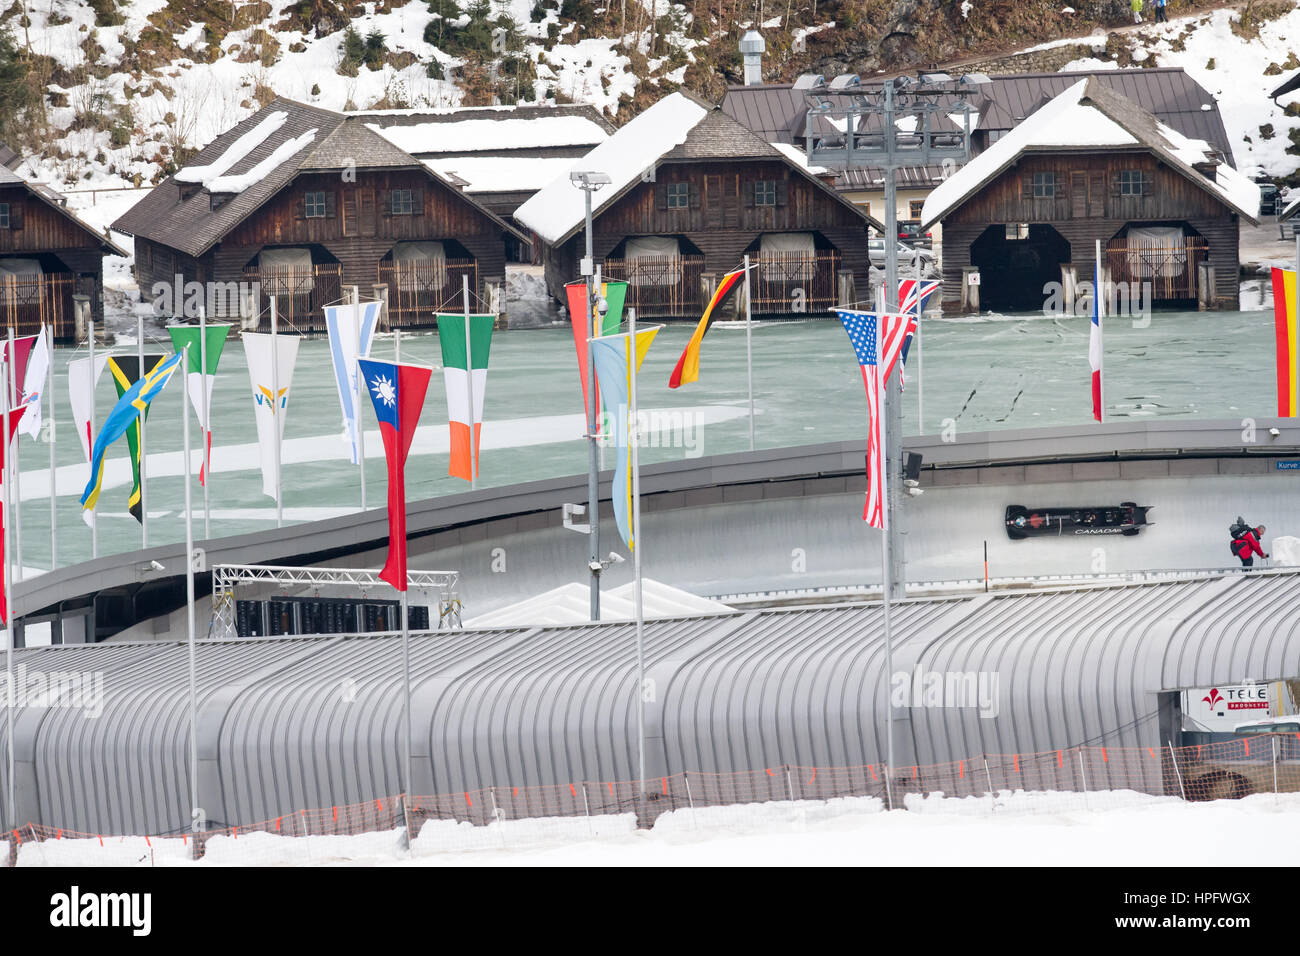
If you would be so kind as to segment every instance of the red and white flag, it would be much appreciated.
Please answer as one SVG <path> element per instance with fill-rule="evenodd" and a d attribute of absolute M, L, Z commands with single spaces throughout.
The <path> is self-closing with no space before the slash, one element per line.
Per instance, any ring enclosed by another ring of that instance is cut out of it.
<path fill-rule="evenodd" d="M 863 518 L 872 527 L 883 529 L 887 528 L 887 510 L 885 506 L 886 456 L 883 411 L 886 384 L 908 336 L 916 331 L 915 317 L 910 315 L 887 315 L 880 317 L 874 313 L 851 310 L 836 310 L 849 336 L 862 371 L 868 406 L 867 495 Z"/>
<path fill-rule="evenodd" d="M 1095 267 L 1094 282 L 1093 309 L 1090 328 L 1089 359 L 1091 370 L 1091 388 L 1094 419 L 1099 422 L 1103 421 L 1101 377 L 1103 357 L 1102 334 L 1100 322 L 1100 304 L 1102 293 L 1099 269 Z"/>

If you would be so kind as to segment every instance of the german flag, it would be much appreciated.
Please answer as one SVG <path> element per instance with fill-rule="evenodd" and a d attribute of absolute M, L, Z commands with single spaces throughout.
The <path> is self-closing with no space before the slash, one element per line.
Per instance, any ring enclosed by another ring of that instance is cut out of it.
<path fill-rule="evenodd" d="M 744 277 L 745 271 L 743 267 L 723 276 L 714 294 L 708 304 L 693 334 L 670 376 L 669 387 L 675 389 L 684 384 L 697 381 L 699 373 L 700 351 L 702 340 L 712 323 L 714 312 L 721 304 L 739 285 Z"/>

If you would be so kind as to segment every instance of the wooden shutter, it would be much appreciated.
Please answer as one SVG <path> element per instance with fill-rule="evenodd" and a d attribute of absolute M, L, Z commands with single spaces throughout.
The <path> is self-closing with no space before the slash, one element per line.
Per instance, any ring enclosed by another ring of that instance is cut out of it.
<path fill-rule="evenodd" d="M 784 180 L 776 182 L 776 202 L 778 206 L 785 206 L 788 201 L 788 183 Z"/>
<path fill-rule="evenodd" d="M 337 214 L 336 201 L 336 192 L 330 191 L 325 193 L 325 214 L 326 218 L 336 218 Z"/>
<path fill-rule="evenodd" d="M 1024 200 L 1032 200 L 1034 197 L 1034 190 L 1032 174 L 1027 174 L 1022 177 L 1022 185 L 1021 198 Z"/>
<path fill-rule="evenodd" d="M 1121 190 L 1121 181 L 1122 173 L 1116 172 L 1110 177 L 1110 194 L 1112 198 L 1118 198 L 1122 195 Z"/>
<path fill-rule="evenodd" d="M 1088 215 L 1095 218 L 1105 217 L 1105 210 L 1106 174 L 1102 172 L 1091 172 L 1089 178 Z"/>
<path fill-rule="evenodd" d="M 10 230 L 22 230 L 24 226 L 23 217 L 23 204 L 20 202 L 15 202 L 10 204 Z"/>
<path fill-rule="evenodd" d="M 344 236 L 356 235 L 358 231 L 358 202 L 356 189 L 350 189 L 345 191 L 343 199 L 342 210 L 341 231 Z"/>
<path fill-rule="evenodd" d="M 380 207 L 382 211 L 382 216 L 387 217 L 392 216 L 392 207 L 393 199 L 391 190 L 380 190 L 379 195 Z"/>
<path fill-rule="evenodd" d="M 701 204 L 700 190 L 697 184 L 693 182 L 689 184 L 689 204 L 690 208 L 695 209 L 699 208 Z"/>
<path fill-rule="evenodd" d="M 296 198 L 294 205 L 294 218 L 297 220 L 304 220 L 306 217 L 306 212 L 307 194 L 305 193 Z"/>
<path fill-rule="evenodd" d="M 1086 173 L 1081 171 L 1070 171 L 1070 190 L 1071 218 L 1083 218 L 1087 216 L 1087 202 L 1088 198 L 1087 189 L 1088 179 Z"/>
<path fill-rule="evenodd" d="M 424 216 L 424 191 L 421 189 L 414 189 L 411 191 L 412 201 L 412 214 L 418 216 Z"/>
<path fill-rule="evenodd" d="M 659 211 L 666 211 L 668 207 L 667 190 L 666 184 L 657 184 L 655 187 L 656 203 L 656 209 Z"/>
<path fill-rule="evenodd" d="M 1153 173 L 1144 171 L 1141 178 L 1141 195 L 1145 197 L 1153 195 Z"/>
<path fill-rule="evenodd" d="M 743 189 L 744 199 L 744 207 L 751 208 L 757 204 L 757 193 L 760 186 L 760 181 L 756 181 L 746 184 L 748 187 Z"/>

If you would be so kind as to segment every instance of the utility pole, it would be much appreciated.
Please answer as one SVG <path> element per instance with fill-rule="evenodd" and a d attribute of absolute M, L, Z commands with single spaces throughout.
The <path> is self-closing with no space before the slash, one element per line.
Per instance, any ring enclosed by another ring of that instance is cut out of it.
<path fill-rule="evenodd" d="M 593 303 L 599 298 L 600 290 L 594 286 L 595 276 L 593 244 L 593 193 L 611 182 L 609 176 L 602 172 L 570 172 L 570 181 L 585 194 L 585 253 L 580 270 L 585 280 L 584 315 L 584 327 L 586 331 L 587 402 L 586 409 L 589 469 L 588 478 L 588 517 L 590 594 L 590 617 L 592 621 L 600 621 L 600 574 L 603 569 L 600 557 L 598 495 L 599 453 L 597 425 L 596 375 L 591 353 L 591 340 L 593 336 Z"/>

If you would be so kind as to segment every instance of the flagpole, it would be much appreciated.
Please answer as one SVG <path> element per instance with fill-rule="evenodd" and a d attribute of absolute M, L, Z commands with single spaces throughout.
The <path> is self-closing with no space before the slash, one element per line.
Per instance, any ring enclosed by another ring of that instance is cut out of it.
<path fill-rule="evenodd" d="M 467 385 L 469 404 L 468 414 L 469 420 L 470 471 L 471 490 L 475 489 L 477 446 L 475 439 L 475 418 L 472 349 L 471 323 L 469 307 L 469 294 L 468 273 L 462 275 L 467 374 Z"/>
<path fill-rule="evenodd" d="M 191 820 L 193 825 L 199 821 L 197 736 L 196 635 L 194 608 L 195 594 L 193 529 L 192 522 L 192 470 L 189 413 L 186 397 L 183 393 L 180 403 L 183 421 L 184 467 L 184 502 L 185 508 L 187 620 L 189 725 Z M 188 346 L 184 346 L 181 364 L 188 374 Z M 203 314 L 201 310 L 201 344 L 204 338 Z M 206 397 L 206 381 L 201 379 L 202 386 Z M 204 346 L 200 344 L 202 363 Z M 206 363 L 202 366 L 206 377 Z M 205 443 L 205 461 L 207 456 Z"/>
<path fill-rule="evenodd" d="M 210 461 L 210 403 L 208 387 L 208 376 L 206 358 L 206 309 L 202 303 L 199 307 L 200 329 L 201 397 L 203 412 L 201 441 L 203 446 L 203 496 L 205 517 L 204 524 L 205 540 L 211 539 L 209 486 L 212 480 L 212 473 Z M 188 347 L 185 358 L 185 367 L 188 378 Z"/>
<path fill-rule="evenodd" d="M 270 300 L 271 326 L 272 374 L 273 384 L 271 402 L 272 420 L 275 438 L 274 444 L 275 456 L 275 491 L 277 528 L 283 527 L 282 487 L 281 477 L 282 455 L 281 451 L 282 431 L 282 422 L 280 416 L 283 410 L 279 405 L 278 349 L 277 345 L 278 325 L 277 300 L 273 295 Z"/>
<path fill-rule="evenodd" d="M 16 702 L 16 689 L 14 679 L 14 650 L 15 640 L 13 623 L 12 562 L 9 544 L 10 508 L 9 496 L 10 480 L 10 406 L 8 385 L 10 381 L 13 355 L 11 330 L 9 362 L 0 364 L 0 392 L 3 392 L 2 439 L 4 444 L 3 453 L 2 487 L 0 491 L 0 518 L 3 522 L 3 580 L 5 603 L 5 616 L 7 691 L 6 700 L 7 786 L 6 806 L 9 830 L 17 826 L 15 799 L 15 749 L 13 729 L 13 713 Z"/>
<path fill-rule="evenodd" d="M 54 346 L 52 326 L 46 329 L 48 354 L 46 390 L 48 398 L 49 424 L 49 477 L 51 562 L 51 570 L 57 569 L 57 503 L 55 443 L 56 431 L 55 393 L 54 386 Z"/>
<path fill-rule="evenodd" d="M 638 775 L 641 795 L 644 799 L 646 783 L 644 693 L 645 677 L 643 592 L 642 583 L 642 545 L 640 525 L 639 442 L 639 422 L 637 408 L 637 360 L 639 353 L 637 338 L 636 309 L 631 307 L 628 311 L 629 320 L 630 407 L 629 414 L 629 441 L 631 446 L 632 516 L 632 546 L 634 569 L 634 592 L 637 659 L 637 681 L 636 685 L 638 742 Z"/>
<path fill-rule="evenodd" d="M 1095 244 L 1096 266 L 1096 286 L 1094 292 L 1098 321 L 1099 369 L 1100 421 L 1105 425 L 1106 417 L 1104 351 L 1104 324 L 1103 320 L 1105 299 L 1104 294 L 1105 283 L 1102 265 L 1101 240 L 1097 239 Z"/>
<path fill-rule="evenodd" d="M 148 548 L 148 522 L 146 484 L 146 410 L 142 410 L 139 419 L 139 466 L 142 548 Z M 143 314 L 137 316 L 137 352 L 138 362 L 137 381 L 145 376 L 144 359 L 144 333 Z"/>
<path fill-rule="evenodd" d="M 915 279 L 916 323 L 915 343 L 917 364 L 918 425 L 918 435 L 924 435 L 923 396 L 923 363 L 921 345 L 922 308 L 921 299 L 922 270 L 920 254 L 915 257 L 916 274 Z"/>
<path fill-rule="evenodd" d="M 409 641 L 409 602 L 408 591 L 405 587 L 401 592 L 401 601 L 400 608 L 402 631 L 403 677 L 404 701 L 404 732 L 405 745 L 403 749 L 403 776 L 402 787 L 404 795 L 409 796 L 411 792 L 412 782 L 411 760 L 412 740 L 412 706 L 410 652 Z M 405 508 L 405 500 L 401 505 Z"/>
<path fill-rule="evenodd" d="M 88 389 L 90 409 L 89 420 L 88 448 L 93 448 L 93 443 L 96 426 L 95 401 L 94 388 L 96 383 L 95 370 L 95 330 L 93 317 L 88 322 L 89 361 L 88 366 Z M 92 542 L 92 558 L 97 558 L 98 552 L 97 517 L 95 510 L 91 508 L 90 515 L 90 523 Z"/>
<path fill-rule="evenodd" d="M 14 483 L 14 493 L 11 500 L 12 505 L 14 560 L 19 581 L 23 578 L 21 519 L 21 467 L 19 461 L 15 461 L 8 472 Z M 8 361 L 11 371 L 9 378 L 7 393 L 9 410 L 18 407 L 21 396 L 16 391 L 18 387 L 14 329 L 11 325 L 8 330 Z M 11 449 L 6 445 L 6 463 Z"/>
<path fill-rule="evenodd" d="M 356 443 L 355 447 L 358 460 L 361 500 L 361 511 L 367 510 L 367 492 L 365 466 L 365 448 L 363 424 L 360 408 L 360 400 L 363 393 L 359 363 L 355 369 L 356 377 L 354 391 L 354 406 L 353 427 L 356 433 Z M 360 307 L 359 288 L 354 285 L 351 289 L 351 296 L 357 330 L 358 358 L 359 360 L 362 331 L 362 312 Z M 395 327 L 395 335 L 399 333 Z"/>
<path fill-rule="evenodd" d="M 752 311 L 750 273 L 750 258 L 747 253 L 744 257 L 745 281 L 746 322 L 747 376 L 749 411 L 749 443 L 751 452 L 755 450 L 755 413 L 753 383 L 752 350 Z"/>
<path fill-rule="evenodd" d="M 881 406 L 878 410 L 881 466 L 877 471 L 881 484 L 882 522 L 881 535 L 883 628 L 885 648 L 885 664 L 884 697 L 886 704 L 886 769 L 885 782 L 888 809 L 892 809 L 891 777 L 894 764 L 893 706 L 889 691 L 892 673 L 891 589 L 890 518 L 888 478 L 889 449 L 886 443 L 885 412 L 887 381 L 883 367 L 883 359 L 880 346 L 884 328 L 884 315 L 880 314 L 875 335 L 877 392 Z"/>

